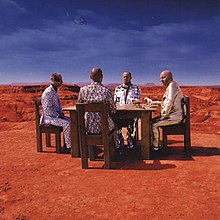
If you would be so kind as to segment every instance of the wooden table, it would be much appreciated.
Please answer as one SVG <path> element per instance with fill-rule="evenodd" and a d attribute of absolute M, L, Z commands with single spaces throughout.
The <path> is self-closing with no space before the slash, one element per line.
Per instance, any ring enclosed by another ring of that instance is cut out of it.
<path fill-rule="evenodd" d="M 141 150 L 141 155 L 142 159 L 150 159 L 150 124 L 151 114 L 152 112 L 157 110 L 157 106 L 151 106 L 143 105 L 144 109 L 134 105 L 127 105 L 129 104 L 125 105 L 117 105 L 116 116 L 116 117 L 128 119 L 129 118 L 140 118 L 141 120 L 141 138 L 140 142 Z M 71 156 L 74 157 L 80 157 L 79 139 L 78 134 L 78 121 L 77 117 L 76 106 L 73 106 L 69 107 L 63 108 L 63 111 L 69 111 L 70 113 L 70 118 L 71 138 Z"/>

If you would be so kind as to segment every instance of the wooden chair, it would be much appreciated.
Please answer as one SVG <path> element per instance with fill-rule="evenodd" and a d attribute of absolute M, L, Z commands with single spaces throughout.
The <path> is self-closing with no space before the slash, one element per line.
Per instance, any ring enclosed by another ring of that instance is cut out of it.
<path fill-rule="evenodd" d="M 100 146 L 100 145 L 104 147 L 104 168 L 109 169 L 111 168 L 111 154 L 113 149 L 112 145 L 114 145 L 113 143 L 113 139 L 114 131 L 109 131 L 108 115 L 109 111 L 109 104 L 108 102 L 106 103 L 80 103 L 76 104 L 76 108 L 78 116 L 79 128 L 79 135 L 80 145 L 82 164 L 82 168 L 87 170 L 88 166 L 88 148 Z M 98 134 L 91 134 L 86 132 L 85 123 L 85 117 L 84 117 L 86 112 L 99 112 L 99 113 L 101 117 L 101 123 L 102 133 Z"/>
<path fill-rule="evenodd" d="M 183 98 L 181 102 L 183 113 L 183 118 L 182 122 L 178 124 L 161 127 L 162 128 L 163 144 L 164 147 L 167 147 L 167 136 L 170 135 L 184 135 L 184 149 L 187 155 L 190 155 L 191 146 L 191 142 L 190 125 L 190 98 L 186 96 L 186 97 Z"/>
<path fill-rule="evenodd" d="M 35 99 L 35 107 L 36 125 L 36 132 L 37 150 L 38 152 L 42 152 L 42 134 L 45 133 L 46 137 L 46 145 L 47 147 L 51 146 L 51 135 L 52 133 L 55 134 L 56 150 L 57 153 L 61 153 L 61 133 L 63 130 L 63 128 L 61 127 L 50 125 L 40 125 L 41 109 L 41 99 L 39 98 L 37 99 Z"/>

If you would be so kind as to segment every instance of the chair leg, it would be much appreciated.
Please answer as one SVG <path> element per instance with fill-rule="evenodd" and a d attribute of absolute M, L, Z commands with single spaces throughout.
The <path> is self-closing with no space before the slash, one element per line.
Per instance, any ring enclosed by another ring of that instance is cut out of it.
<path fill-rule="evenodd" d="M 114 135 L 112 135 L 110 143 L 109 147 L 110 145 L 110 161 L 114 161 L 117 160 L 116 153 L 116 148 L 115 144 Z"/>
<path fill-rule="evenodd" d="M 189 156 L 191 153 L 191 143 L 190 134 L 184 134 L 184 150 L 187 156 Z"/>
<path fill-rule="evenodd" d="M 95 146 L 90 146 L 89 149 L 89 153 L 90 161 L 95 161 L 96 157 L 95 148 Z"/>
<path fill-rule="evenodd" d="M 85 143 L 80 143 L 80 149 L 81 157 L 82 169 L 88 169 L 88 148 Z"/>
<path fill-rule="evenodd" d="M 110 152 L 110 139 L 105 147 L 104 145 L 104 168 L 106 169 L 110 169 L 111 167 Z"/>
<path fill-rule="evenodd" d="M 61 153 L 61 133 L 60 132 L 56 132 L 55 134 L 56 140 L 56 151 L 57 153 Z"/>
<path fill-rule="evenodd" d="M 50 133 L 46 133 L 46 145 L 47 147 L 51 147 L 51 134 Z"/>
<path fill-rule="evenodd" d="M 40 131 L 37 135 L 37 152 L 42 152 L 42 134 Z"/>
<path fill-rule="evenodd" d="M 82 168 L 84 169 L 88 169 L 88 148 L 85 146 L 83 146 L 82 155 Z"/>
<path fill-rule="evenodd" d="M 163 141 L 162 139 L 163 145 L 164 149 L 165 148 L 169 147 L 167 145 L 167 134 L 163 129 L 162 131 L 162 135 Z"/>

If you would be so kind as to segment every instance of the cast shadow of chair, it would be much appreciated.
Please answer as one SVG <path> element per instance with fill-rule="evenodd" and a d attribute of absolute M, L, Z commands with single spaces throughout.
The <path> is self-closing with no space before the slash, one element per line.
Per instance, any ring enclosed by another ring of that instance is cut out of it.
<path fill-rule="evenodd" d="M 161 163 L 161 161 L 157 159 L 155 160 L 149 160 L 151 161 L 145 160 L 146 161 L 140 160 L 126 160 L 120 163 L 114 164 L 113 163 L 113 168 L 117 169 L 118 170 L 152 170 L 163 170 L 176 168 L 176 166 L 175 164 L 167 163 Z"/>
<path fill-rule="evenodd" d="M 191 150 L 192 157 L 193 156 L 219 156 L 220 154 L 220 148 L 214 147 L 209 147 L 197 146 L 193 146 Z"/>
<path fill-rule="evenodd" d="M 168 148 L 160 150 L 162 151 L 157 153 L 153 152 L 152 159 L 167 160 L 194 160 L 193 157 L 196 156 L 216 156 L 220 155 L 220 148 L 215 147 L 199 146 L 192 146 L 191 149 L 191 154 L 188 156 L 184 154 L 183 149 L 181 146 L 171 146 Z"/>

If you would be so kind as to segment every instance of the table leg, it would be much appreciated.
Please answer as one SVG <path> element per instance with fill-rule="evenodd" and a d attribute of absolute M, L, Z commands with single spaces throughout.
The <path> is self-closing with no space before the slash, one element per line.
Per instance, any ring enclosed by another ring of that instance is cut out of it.
<path fill-rule="evenodd" d="M 141 119 L 141 155 L 142 159 L 150 159 L 150 112 L 142 112 Z"/>
<path fill-rule="evenodd" d="M 77 112 L 75 111 L 70 111 L 70 122 L 71 138 L 71 156 L 74 157 L 80 157 L 79 143 L 78 130 L 78 125 Z"/>

